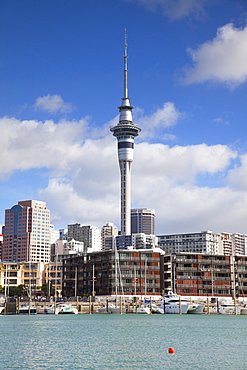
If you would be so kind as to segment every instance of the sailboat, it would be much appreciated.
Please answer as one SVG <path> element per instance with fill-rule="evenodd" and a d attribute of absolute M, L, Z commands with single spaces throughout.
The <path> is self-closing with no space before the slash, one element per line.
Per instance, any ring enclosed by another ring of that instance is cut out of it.
<path fill-rule="evenodd" d="M 122 294 L 123 296 L 123 287 L 120 268 L 118 250 L 117 252 L 116 244 L 115 246 L 115 298 L 115 306 L 108 306 L 108 311 L 109 313 L 120 314 L 124 314 L 126 313 L 126 309 L 124 305 L 122 303 L 122 296 L 119 297 L 119 303 L 118 300 L 118 292 L 119 280 L 121 286 Z"/>

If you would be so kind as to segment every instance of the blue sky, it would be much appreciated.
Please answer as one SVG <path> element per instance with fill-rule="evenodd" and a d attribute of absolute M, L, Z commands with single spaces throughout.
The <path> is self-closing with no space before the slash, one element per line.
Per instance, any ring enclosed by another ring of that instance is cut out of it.
<path fill-rule="evenodd" d="M 247 3 L 243 0 L 53 0 L 0 0 L 0 7 L 0 210 L 0 224 L 4 222 L 4 210 L 11 207 L 20 200 L 35 199 L 46 201 L 51 213 L 51 221 L 58 229 L 76 221 L 101 227 L 108 221 L 120 225 L 120 180 L 115 139 L 108 129 L 118 121 L 118 110 L 123 94 L 123 34 L 126 27 L 128 36 L 129 95 L 135 108 L 133 114 L 134 122 L 143 129 L 136 141 L 132 174 L 132 207 L 156 209 L 156 234 L 191 232 L 206 230 L 247 233 L 247 142 L 246 138 L 247 94 Z"/>

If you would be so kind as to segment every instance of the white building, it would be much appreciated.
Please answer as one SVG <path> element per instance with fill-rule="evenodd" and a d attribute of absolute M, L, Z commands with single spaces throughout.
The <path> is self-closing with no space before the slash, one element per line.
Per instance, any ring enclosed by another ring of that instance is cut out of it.
<path fill-rule="evenodd" d="M 166 254 L 177 253 L 201 253 L 210 254 L 229 255 L 233 256 L 238 255 L 245 255 L 247 251 L 247 234 L 231 233 L 224 232 L 222 233 L 214 233 L 211 231 L 203 231 L 198 233 L 186 233 L 180 234 L 164 235 L 158 236 L 158 244 L 160 248 L 164 250 Z"/>
<path fill-rule="evenodd" d="M 153 249 L 157 247 L 157 239 L 158 238 L 153 235 L 148 235 L 144 233 L 138 233 L 130 235 L 106 236 L 105 239 L 105 250 L 112 250 L 116 248 L 117 250 L 126 249 Z"/>
<path fill-rule="evenodd" d="M 102 241 L 102 250 L 108 250 L 106 249 L 105 248 L 105 238 L 111 236 L 117 236 L 118 234 L 118 228 L 112 223 L 108 222 L 107 224 L 102 227 L 101 233 Z"/>
<path fill-rule="evenodd" d="M 68 241 L 72 240 L 73 239 L 84 243 L 84 251 L 87 252 L 97 251 L 102 250 L 101 230 L 98 228 L 94 226 L 88 225 L 83 225 L 79 223 L 74 224 L 68 225 Z"/>
<path fill-rule="evenodd" d="M 165 251 L 166 254 L 177 253 L 186 253 L 190 252 L 195 253 L 219 254 L 220 250 L 221 240 L 221 234 L 217 233 L 213 233 L 212 231 L 203 231 L 198 233 L 187 233 L 166 235 L 162 235 L 158 236 L 158 246 Z"/>
<path fill-rule="evenodd" d="M 84 251 L 84 242 L 78 241 L 75 240 L 75 239 L 71 239 L 73 240 L 67 241 L 64 245 L 63 255 L 64 254 L 68 254 L 70 252 L 79 253 L 83 253 Z"/>
<path fill-rule="evenodd" d="M 59 234 L 60 236 L 59 230 L 56 230 L 54 227 L 54 225 L 50 224 L 50 242 L 51 244 L 55 244 L 58 239 L 59 239 Z"/>
<path fill-rule="evenodd" d="M 237 255 L 246 255 L 247 251 L 247 235 L 245 234 L 233 233 L 229 233 L 223 232 L 225 233 L 221 233 L 221 254 L 234 256 Z"/>

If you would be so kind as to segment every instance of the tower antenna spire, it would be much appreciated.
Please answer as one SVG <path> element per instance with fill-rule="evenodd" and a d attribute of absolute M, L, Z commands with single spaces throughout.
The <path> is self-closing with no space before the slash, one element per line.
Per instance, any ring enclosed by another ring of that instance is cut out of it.
<path fill-rule="evenodd" d="M 124 29 L 124 98 L 128 98 L 128 65 L 127 60 L 128 60 L 127 43 L 127 31 L 128 30 Z"/>

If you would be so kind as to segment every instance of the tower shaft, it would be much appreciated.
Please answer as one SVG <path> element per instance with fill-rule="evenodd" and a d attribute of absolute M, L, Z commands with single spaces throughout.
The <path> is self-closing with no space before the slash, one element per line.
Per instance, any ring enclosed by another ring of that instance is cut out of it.
<path fill-rule="evenodd" d="M 131 208 L 131 169 L 133 160 L 134 144 L 134 139 L 139 133 L 142 130 L 132 122 L 132 112 L 133 108 L 130 104 L 130 100 L 128 96 L 128 68 L 127 61 L 128 57 L 127 52 L 127 44 L 126 31 L 125 29 L 124 46 L 124 96 L 122 99 L 122 105 L 118 107 L 120 114 L 118 124 L 110 129 L 118 141 L 118 157 L 121 179 L 121 235 L 131 235 L 131 220 L 130 216 Z"/>

